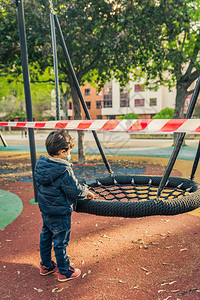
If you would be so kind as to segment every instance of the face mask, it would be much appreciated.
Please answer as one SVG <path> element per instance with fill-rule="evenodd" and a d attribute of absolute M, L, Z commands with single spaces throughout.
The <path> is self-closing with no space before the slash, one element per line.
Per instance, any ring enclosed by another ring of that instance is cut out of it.
<path fill-rule="evenodd" d="M 71 154 L 69 154 L 68 156 L 67 154 L 66 161 L 70 161 L 71 159 Z"/>

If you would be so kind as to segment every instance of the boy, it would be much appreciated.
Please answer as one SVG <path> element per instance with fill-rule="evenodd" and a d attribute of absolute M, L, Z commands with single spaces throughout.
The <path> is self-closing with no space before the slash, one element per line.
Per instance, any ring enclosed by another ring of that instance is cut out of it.
<path fill-rule="evenodd" d="M 42 156 L 38 159 L 35 169 L 35 177 L 38 190 L 38 201 L 39 207 L 42 213 L 43 225 L 40 236 L 40 254 L 41 258 L 40 271 L 40 275 L 46 275 L 58 271 L 58 281 L 63 282 L 79 277 L 81 273 L 80 269 L 75 269 L 71 267 L 66 251 L 69 242 L 71 227 L 71 215 L 75 202 L 79 199 L 87 197 L 89 199 L 94 199 L 94 195 L 89 191 L 87 187 L 80 185 L 75 177 L 70 164 L 69 161 L 71 157 L 70 152 L 74 145 L 73 138 L 64 130 L 62 129 L 51 132 L 46 139 L 46 148 L 50 157 Z M 52 241 L 54 244 L 54 248 L 57 265 L 51 259 Z"/>

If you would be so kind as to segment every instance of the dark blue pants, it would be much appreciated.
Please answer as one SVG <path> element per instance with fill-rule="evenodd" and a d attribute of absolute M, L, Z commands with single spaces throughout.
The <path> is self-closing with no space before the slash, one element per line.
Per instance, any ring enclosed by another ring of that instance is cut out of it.
<path fill-rule="evenodd" d="M 68 270 L 70 265 L 69 259 L 66 252 L 66 248 L 69 243 L 71 227 L 71 213 L 61 216 L 53 216 L 42 213 L 43 225 L 40 236 L 40 246 L 41 264 L 49 268 L 52 264 L 51 261 L 51 257 L 52 243 L 54 246 L 54 250 L 58 269 L 61 274 L 65 274 Z"/>

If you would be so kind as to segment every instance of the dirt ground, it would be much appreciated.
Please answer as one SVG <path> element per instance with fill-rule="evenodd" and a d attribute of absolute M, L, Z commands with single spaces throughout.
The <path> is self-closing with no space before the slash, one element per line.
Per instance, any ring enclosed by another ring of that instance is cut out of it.
<path fill-rule="evenodd" d="M 199 246 L 200 222 L 199 213 L 188 213 L 172 216 L 154 216 L 129 219 L 113 217 L 104 217 L 74 212 L 72 218 L 72 227 L 71 240 L 67 250 L 72 266 L 80 268 L 82 273 L 80 278 L 66 283 L 58 283 L 56 274 L 43 277 L 39 275 L 39 238 L 42 222 L 38 206 L 29 202 L 34 197 L 33 186 L 31 182 L 20 181 L 15 178 L 5 178 L 5 175 L 0 175 L 0 189 L 6 190 L 19 196 L 23 203 L 23 210 L 17 219 L 0 231 L 0 255 L 1 259 L 0 266 L 0 299 L 48 299 L 112 300 L 131 299 L 135 300 L 174 299 L 200 300 L 200 281 Z M 8 154 L 0 158 L 0 166 L 13 169 L 13 172 L 30 172 L 30 163 L 28 158 L 21 155 L 9 156 Z M 140 159 L 136 161 L 121 161 L 122 165 L 138 168 L 145 168 L 145 174 L 162 175 L 166 164 L 161 159 L 154 162 Z M 172 176 L 185 177 L 191 162 L 184 162 L 184 173 L 183 169 L 183 163 L 179 162 L 173 171 Z"/>

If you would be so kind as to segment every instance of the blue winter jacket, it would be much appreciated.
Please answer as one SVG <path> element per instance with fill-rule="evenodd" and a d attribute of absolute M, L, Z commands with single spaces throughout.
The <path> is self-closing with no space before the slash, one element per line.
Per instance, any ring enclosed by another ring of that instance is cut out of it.
<path fill-rule="evenodd" d="M 88 188 L 84 186 L 80 185 L 75 177 L 70 163 L 64 160 L 58 158 L 54 158 L 48 157 L 41 155 L 36 163 L 35 172 L 35 178 L 37 186 L 38 192 L 38 202 L 41 212 L 51 215 L 63 215 L 68 213 L 73 210 L 73 204 L 79 199 L 86 197 L 88 193 Z"/>

